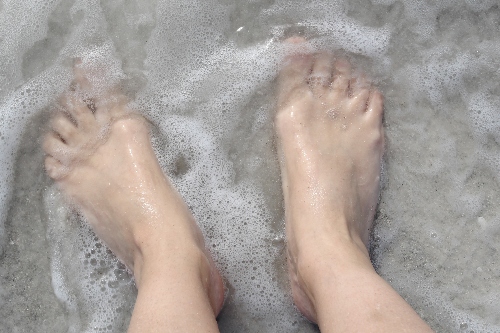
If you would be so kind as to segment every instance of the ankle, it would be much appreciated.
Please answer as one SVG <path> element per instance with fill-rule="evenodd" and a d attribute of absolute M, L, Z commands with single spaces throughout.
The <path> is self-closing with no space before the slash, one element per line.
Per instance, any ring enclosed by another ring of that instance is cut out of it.
<path fill-rule="evenodd" d="M 171 269 L 195 268 L 200 261 L 200 257 L 203 252 L 193 237 L 186 237 L 186 235 L 170 235 L 159 230 L 149 230 L 149 228 L 143 230 L 139 233 L 135 233 L 134 250 L 132 270 L 138 287 L 142 281 L 145 273 L 151 272 L 155 274 Z"/>
<path fill-rule="evenodd" d="M 162 283 L 169 286 L 176 285 L 184 285 L 186 289 L 193 289 L 200 290 L 206 297 L 216 317 L 222 308 L 224 297 L 224 288 L 221 276 L 211 259 L 210 254 L 193 243 L 190 245 L 185 245 L 170 247 L 157 248 L 154 252 L 149 249 L 144 252 L 140 252 L 136 255 L 136 259 L 134 269 L 134 276 L 138 290 L 149 287 L 153 284 L 155 288 Z"/>
<path fill-rule="evenodd" d="M 299 255 L 292 259 L 292 269 L 295 269 L 298 284 L 311 303 L 314 309 L 315 308 L 319 297 L 324 294 L 325 290 L 342 279 L 342 276 L 346 276 L 352 272 L 362 270 L 374 271 L 373 267 L 371 263 L 368 251 L 360 238 L 336 237 L 332 237 L 329 241 L 322 244 L 316 244 L 306 250 L 302 250 Z"/>
<path fill-rule="evenodd" d="M 224 298 L 224 288 L 221 276 L 207 251 L 197 235 L 187 231 L 176 237 L 171 235 L 156 233 L 144 232 L 140 237 L 136 237 L 136 250 L 134 254 L 133 272 L 137 288 L 140 289 L 150 284 L 164 283 L 177 284 L 189 283 L 189 285 L 204 291 L 215 315 L 220 312 Z"/>
<path fill-rule="evenodd" d="M 291 251 L 292 257 L 299 257 L 305 259 L 306 261 L 310 258 L 314 260 L 325 255 L 325 254 L 339 256 L 337 253 L 347 252 L 352 254 L 357 253 L 369 259 L 368 245 L 363 234 L 356 227 L 357 224 L 344 217 L 335 216 L 336 214 L 329 213 L 325 215 L 312 217 L 303 215 L 301 217 L 302 221 L 307 219 L 313 221 L 315 228 L 312 228 L 308 225 L 293 223 L 296 221 L 286 221 L 291 229 L 286 231 L 292 235 L 289 244 L 289 251 Z"/>

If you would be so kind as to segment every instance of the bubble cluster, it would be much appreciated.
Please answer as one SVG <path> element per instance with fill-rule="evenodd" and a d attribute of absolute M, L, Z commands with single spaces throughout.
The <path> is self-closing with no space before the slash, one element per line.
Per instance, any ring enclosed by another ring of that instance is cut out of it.
<path fill-rule="evenodd" d="M 44 194 L 45 205 L 48 225 L 47 234 L 52 258 L 50 270 L 54 291 L 59 300 L 64 303 L 69 313 L 68 332 L 112 332 L 121 327 L 124 316 L 131 313 L 131 304 L 125 303 L 135 295 L 133 279 L 126 268 L 95 235 L 82 217 L 71 212 L 67 207 L 59 191 L 54 187 L 49 187 Z"/>

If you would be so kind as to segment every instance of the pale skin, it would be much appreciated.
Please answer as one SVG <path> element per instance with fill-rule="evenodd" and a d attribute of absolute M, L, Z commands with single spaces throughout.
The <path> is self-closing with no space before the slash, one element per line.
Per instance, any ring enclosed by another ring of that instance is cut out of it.
<path fill-rule="evenodd" d="M 383 110 L 382 95 L 363 77 L 353 78 L 350 63 L 326 53 L 296 54 L 289 57 L 280 72 L 277 91 L 278 99 L 275 123 L 284 193 L 289 270 L 294 303 L 309 320 L 317 322 L 322 332 L 433 332 L 409 305 L 376 273 L 371 264 L 367 248 L 369 231 L 373 220 L 378 197 L 380 166 L 384 143 L 382 120 Z M 79 92 L 88 90 L 90 84 L 77 64 L 75 71 L 76 92 L 68 92 L 60 99 L 61 111 L 51 118 L 51 130 L 44 139 L 43 148 L 46 154 L 45 168 L 61 190 L 84 215 L 96 233 L 133 273 L 139 291 L 128 332 L 218 332 L 216 318 L 222 307 L 224 292 L 221 276 L 204 244 L 202 234 L 184 202 L 160 168 L 150 142 L 148 123 L 127 107 L 127 99 L 117 91 L 109 92 L 89 106 Z M 288 43 L 306 43 L 302 38 L 292 38 Z"/>

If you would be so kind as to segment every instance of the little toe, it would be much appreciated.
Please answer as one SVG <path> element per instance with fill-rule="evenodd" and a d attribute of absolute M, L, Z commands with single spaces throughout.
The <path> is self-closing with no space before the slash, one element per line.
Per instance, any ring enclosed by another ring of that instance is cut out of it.
<path fill-rule="evenodd" d="M 52 130 L 60 136 L 64 142 L 70 144 L 76 133 L 77 129 L 73 122 L 65 115 L 63 113 L 59 113 L 51 119 L 51 126 Z"/>
<path fill-rule="evenodd" d="M 332 80 L 332 74 L 333 66 L 332 57 L 329 53 L 323 52 L 315 56 L 311 74 L 309 76 L 309 83 L 314 94 L 323 94 L 330 87 Z"/>
<path fill-rule="evenodd" d="M 348 92 L 349 82 L 351 78 L 351 66 L 349 62 L 345 59 L 338 59 L 334 62 L 333 69 L 333 76 L 332 89 L 337 93 L 343 96 L 347 95 Z"/>
<path fill-rule="evenodd" d="M 47 173 L 52 179 L 57 180 L 64 178 L 68 173 L 68 168 L 59 161 L 53 157 L 51 156 L 46 156 L 45 161 L 45 168 Z"/>

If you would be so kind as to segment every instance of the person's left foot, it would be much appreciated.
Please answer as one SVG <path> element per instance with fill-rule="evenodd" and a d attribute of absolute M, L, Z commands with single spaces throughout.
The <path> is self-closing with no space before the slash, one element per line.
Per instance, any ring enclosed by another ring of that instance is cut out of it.
<path fill-rule="evenodd" d="M 315 54 L 297 54 L 289 57 L 280 72 L 278 80 L 278 103 L 275 122 L 279 154 L 284 198 L 289 270 L 294 300 L 300 311 L 312 321 L 316 321 L 316 313 L 308 287 L 311 277 L 312 267 L 320 265 L 325 258 L 331 260 L 344 244 L 360 253 L 361 260 L 371 268 L 367 249 L 369 233 L 378 201 L 381 160 L 384 151 L 383 100 L 381 93 L 362 76 L 353 76 L 349 61 L 342 59 L 336 59 L 328 51 Z M 296 37 L 287 40 L 288 43 L 303 44 L 307 43 L 304 39 Z"/>

